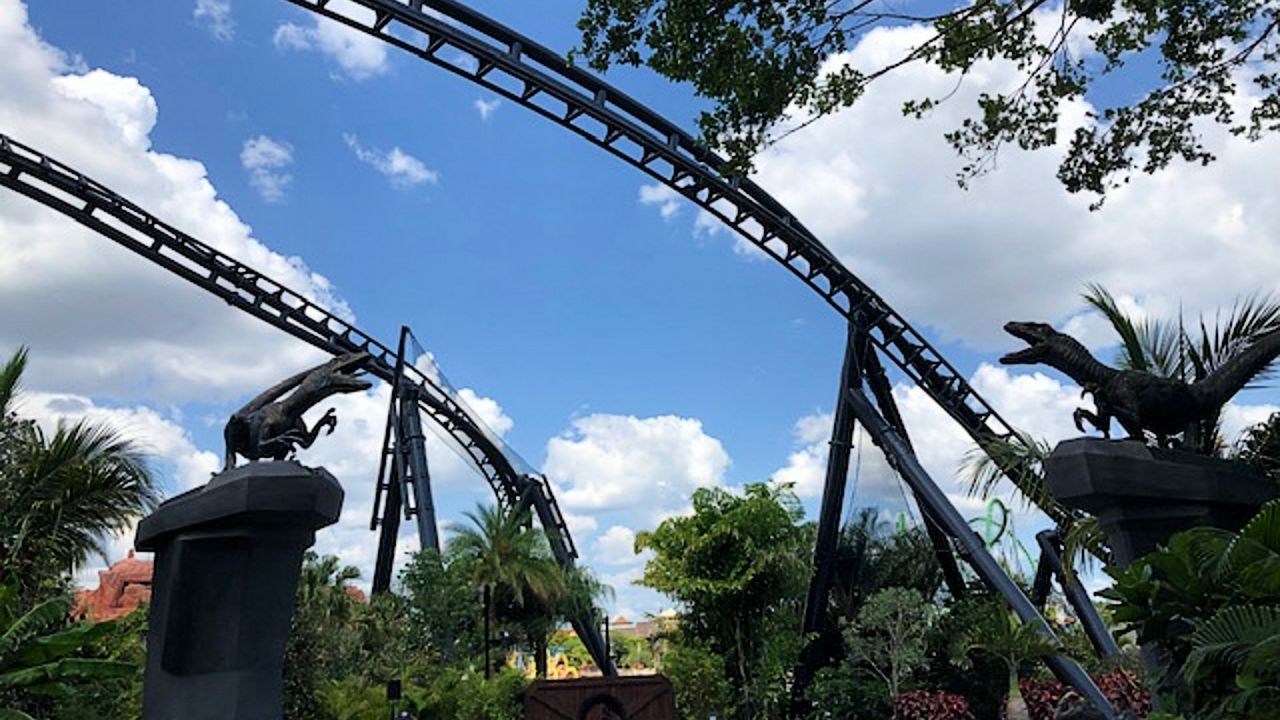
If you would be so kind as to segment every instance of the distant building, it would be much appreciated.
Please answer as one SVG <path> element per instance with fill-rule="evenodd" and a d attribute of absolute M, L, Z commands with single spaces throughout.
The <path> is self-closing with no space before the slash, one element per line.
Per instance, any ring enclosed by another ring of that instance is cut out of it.
<path fill-rule="evenodd" d="M 150 601 L 152 588 L 153 562 L 135 558 L 134 553 L 131 549 L 126 558 L 113 564 L 107 569 L 99 572 L 99 585 L 96 589 L 77 591 L 73 615 L 78 618 L 85 618 L 95 622 L 113 620 L 127 615 L 141 605 Z"/>

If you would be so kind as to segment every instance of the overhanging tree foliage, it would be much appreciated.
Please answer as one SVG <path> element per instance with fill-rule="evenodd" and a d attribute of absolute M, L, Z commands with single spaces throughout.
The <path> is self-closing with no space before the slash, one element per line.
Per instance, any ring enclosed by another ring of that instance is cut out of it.
<path fill-rule="evenodd" d="M 751 155 L 786 131 L 780 122 L 798 110 L 803 124 L 858 102 L 868 85 L 911 63 L 925 63 L 963 75 L 989 59 L 1014 63 L 1021 81 L 999 91 L 980 94 L 973 115 L 945 137 L 965 159 L 960 182 L 989 170 L 1002 144 L 1035 150 L 1058 143 L 1061 102 L 1086 99 L 1099 107 L 1094 122 L 1075 131 L 1057 175 L 1068 190 L 1105 193 L 1137 170 L 1153 173 L 1177 158 L 1206 164 L 1215 158 L 1200 136 L 1201 124 L 1218 124 L 1253 140 L 1280 129 L 1280 3 L 1275 0 L 976 0 L 970 3 L 903 3 L 880 0 L 589 0 L 578 24 L 583 37 L 577 53 L 599 72 L 614 64 L 646 65 L 672 80 L 688 82 L 713 104 L 698 120 L 706 143 L 727 153 L 739 171 L 749 168 Z M 831 57 L 849 50 L 872 29 L 920 24 L 932 31 L 923 41 L 882 65 L 856 67 Z M 919 117 L 947 97 L 923 97 L 905 103 L 904 113 Z M 1138 89 L 1133 93 L 1097 93 L 1117 76 Z M 1258 98 L 1246 108 L 1234 100 L 1242 83 Z"/>

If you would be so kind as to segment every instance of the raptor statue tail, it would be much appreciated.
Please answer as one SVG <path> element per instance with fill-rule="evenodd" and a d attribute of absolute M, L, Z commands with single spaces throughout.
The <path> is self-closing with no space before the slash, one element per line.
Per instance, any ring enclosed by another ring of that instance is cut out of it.
<path fill-rule="evenodd" d="M 1275 361 L 1280 354 L 1280 328 L 1257 338 L 1245 348 L 1204 378 L 1192 384 L 1191 389 L 1202 407 L 1220 407 Z"/>

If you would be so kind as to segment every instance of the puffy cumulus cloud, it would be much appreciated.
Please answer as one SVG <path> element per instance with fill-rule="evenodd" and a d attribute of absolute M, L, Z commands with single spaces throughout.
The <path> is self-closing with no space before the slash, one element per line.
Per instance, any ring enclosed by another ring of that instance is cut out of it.
<path fill-rule="evenodd" d="M 644 556 L 636 553 L 634 548 L 636 535 L 632 529 L 618 525 L 613 525 L 595 539 L 595 549 L 593 560 L 602 565 L 612 566 L 633 564 L 643 560 Z"/>
<path fill-rule="evenodd" d="M 336 63 L 342 75 L 358 82 L 385 73 L 389 66 L 386 46 L 382 41 L 322 16 L 314 15 L 306 25 L 283 23 L 276 28 L 273 35 L 273 42 L 276 48 L 283 50 L 318 51 Z M 372 19 L 372 11 L 347 0 L 336 0 L 327 4 L 327 8 L 346 17 L 365 23 Z"/>
<path fill-rule="evenodd" d="M 264 386 L 319 357 L 314 351 L 196 289 L 60 215 L 14 193 L 0 193 L 0 348 L 29 344 L 33 349 L 28 381 L 34 387 L 153 403 L 224 400 Z M 79 73 L 65 53 L 43 42 L 27 22 L 26 7 L 18 0 L 0 0 L 0 47 L 6 48 L 6 71 L 0 79 L 0 128 L 17 140 L 37 148 L 99 180 L 179 228 L 198 233 L 200 239 L 344 315 L 350 315 L 325 278 L 311 271 L 300 259 L 281 256 L 260 243 L 217 193 L 201 163 L 151 149 L 150 133 L 159 115 L 154 96 L 138 80 L 100 69 Z"/>
<path fill-rule="evenodd" d="M 193 17 L 197 23 L 203 25 L 215 39 L 225 42 L 232 40 L 235 35 L 235 24 L 231 14 L 231 5 L 229 0 L 196 0 L 193 12 Z"/>
<path fill-rule="evenodd" d="M 1009 63 L 986 62 L 961 78 L 922 64 L 905 65 L 884 82 L 873 84 L 856 106 L 817 121 L 765 151 L 756 160 L 758 182 L 788 207 L 852 269 L 910 318 L 985 349 L 1005 343 L 998 328 L 1011 316 L 1057 322 L 1079 310 L 1083 284 L 1095 280 L 1150 307 L 1185 307 L 1188 317 L 1230 301 L 1238 293 L 1272 288 L 1280 266 L 1280 245 L 1274 241 L 1274 228 L 1280 225 L 1280 204 L 1273 202 L 1275 169 L 1280 162 L 1280 136 L 1253 143 L 1215 127 L 1204 129 L 1206 143 L 1220 158 L 1208 167 L 1177 164 L 1153 177 L 1139 176 L 1111 194 L 1101 211 L 1088 212 L 1089 198 L 1066 194 L 1054 176 L 1072 129 L 1088 121 L 1084 102 L 1064 105 L 1059 147 L 1032 153 L 1003 148 L 996 171 L 961 191 L 954 180 L 961 163 L 942 135 L 974 112 L 977 95 L 1010 89 L 1023 74 Z M 917 26 L 870 31 L 851 52 L 829 60 L 867 69 L 898 57 L 924 40 L 928 31 Z M 921 121 L 902 117 L 901 107 L 907 99 L 951 96 Z M 1257 102 L 1248 83 L 1240 83 L 1239 106 Z"/>
<path fill-rule="evenodd" d="M 284 199 L 288 188 L 292 181 L 292 175 L 285 171 L 293 162 L 293 148 L 289 143 L 271 138 L 264 134 L 244 141 L 240 156 L 242 166 L 249 175 L 250 184 L 264 201 L 270 203 L 278 203 Z"/>
<path fill-rule="evenodd" d="M 360 161 L 372 167 L 387 178 L 393 186 L 402 189 L 425 183 L 436 184 L 440 174 L 427 168 L 421 160 L 407 153 L 397 146 L 385 152 L 363 146 L 356 135 L 349 133 L 343 135 L 344 141 Z"/>
<path fill-rule="evenodd" d="M 648 418 L 605 414 L 595 414 L 573 420 L 571 430 L 549 441 L 544 469 L 555 484 L 560 503 L 570 511 L 603 511 L 633 508 L 644 522 L 650 523 L 686 510 L 695 488 L 721 485 L 730 459 L 719 440 L 706 434 L 699 420 L 668 415 Z"/>

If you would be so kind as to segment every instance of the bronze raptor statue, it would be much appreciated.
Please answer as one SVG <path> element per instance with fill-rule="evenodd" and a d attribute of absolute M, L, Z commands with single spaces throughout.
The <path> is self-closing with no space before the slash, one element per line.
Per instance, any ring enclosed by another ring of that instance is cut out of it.
<path fill-rule="evenodd" d="M 292 456 L 298 448 L 310 448 L 323 428 L 332 433 L 338 422 L 332 407 L 308 430 L 303 419 L 304 413 L 324 399 L 335 394 L 364 391 L 371 387 L 371 383 L 359 377 L 360 369 L 370 357 L 367 352 L 346 354 L 290 377 L 262 393 L 232 415 L 224 429 L 225 451 L 225 469 L 235 468 L 237 455 L 253 460 L 268 458 L 282 460 Z"/>

